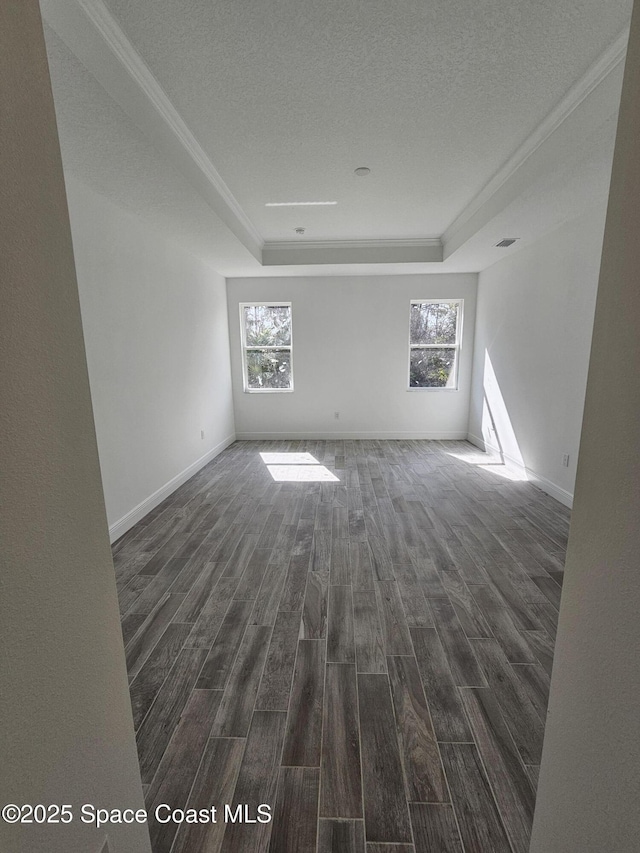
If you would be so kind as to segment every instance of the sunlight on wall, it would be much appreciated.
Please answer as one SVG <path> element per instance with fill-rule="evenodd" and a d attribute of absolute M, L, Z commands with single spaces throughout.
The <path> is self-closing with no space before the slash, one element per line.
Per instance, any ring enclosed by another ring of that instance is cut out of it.
<path fill-rule="evenodd" d="M 525 465 L 511 421 L 488 351 L 485 348 L 484 359 L 483 388 L 484 392 L 482 420 L 482 435 L 487 451 L 498 456 L 507 467 L 516 465 L 524 471 Z"/>

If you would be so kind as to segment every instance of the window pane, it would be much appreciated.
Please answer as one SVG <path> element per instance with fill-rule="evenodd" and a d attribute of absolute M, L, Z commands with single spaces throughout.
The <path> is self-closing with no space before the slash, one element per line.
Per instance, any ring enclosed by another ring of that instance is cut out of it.
<path fill-rule="evenodd" d="M 411 305 L 410 328 L 410 344 L 449 344 L 454 345 L 456 341 L 456 336 L 458 312 L 458 303 L 420 303 Z"/>
<path fill-rule="evenodd" d="M 246 346 L 291 346 L 291 306 L 257 306 L 246 306 L 244 309 Z"/>
<path fill-rule="evenodd" d="M 428 388 L 433 387 L 455 387 L 455 368 L 456 348 L 443 348 L 441 349 L 411 349 L 410 354 L 410 387 Z"/>
<path fill-rule="evenodd" d="M 249 389 L 286 389 L 291 387 L 291 352 L 287 350 L 253 351 L 249 350 L 246 354 L 247 366 L 247 380 Z"/>

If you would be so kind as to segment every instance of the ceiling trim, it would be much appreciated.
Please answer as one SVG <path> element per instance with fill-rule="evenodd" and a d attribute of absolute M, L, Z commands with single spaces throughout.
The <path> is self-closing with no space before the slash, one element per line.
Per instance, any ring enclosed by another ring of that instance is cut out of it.
<path fill-rule="evenodd" d="M 615 71 L 626 56 L 629 28 L 626 27 L 581 78 L 568 91 L 558 104 L 540 123 L 475 197 L 443 232 L 442 239 L 443 245 L 451 242 L 456 235 L 501 187 L 514 176 L 534 153 L 611 73 Z"/>
<path fill-rule="evenodd" d="M 156 113 L 162 124 L 196 167 L 200 185 L 197 189 L 202 190 L 202 179 L 209 185 L 201 195 L 259 261 L 263 239 L 140 55 L 101 0 L 42 0 L 43 17 L 76 56 L 111 95 L 140 126 L 145 124 L 139 109 L 139 94 L 142 94 L 147 104 Z M 111 68 L 102 68 L 106 57 L 91 52 L 83 41 L 88 21 L 99 39 L 117 61 L 138 90 L 138 103 L 123 104 L 122 87 L 108 85 L 112 81 Z M 157 134 L 149 133 L 149 128 L 142 126 L 142 130 L 157 143 Z M 189 178 L 194 182 L 193 168 Z"/>
<path fill-rule="evenodd" d="M 408 239 L 379 239 L 316 241 L 271 241 L 264 244 L 262 254 L 263 266 L 313 264 L 408 263 L 441 263 L 443 259 L 443 246 L 439 237 Z"/>

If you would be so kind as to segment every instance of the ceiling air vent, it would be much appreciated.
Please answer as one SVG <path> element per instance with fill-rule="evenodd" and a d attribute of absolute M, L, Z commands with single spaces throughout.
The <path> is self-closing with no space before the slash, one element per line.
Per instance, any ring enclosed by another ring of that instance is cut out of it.
<path fill-rule="evenodd" d="M 514 244 L 519 238 L 505 238 L 495 245 L 500 248 L 505 248 L 510 246 Z"/>

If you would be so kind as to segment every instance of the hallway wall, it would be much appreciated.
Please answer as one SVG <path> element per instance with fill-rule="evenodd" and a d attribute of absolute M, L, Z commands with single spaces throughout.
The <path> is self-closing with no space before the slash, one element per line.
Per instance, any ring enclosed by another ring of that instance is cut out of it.
<path fill-rule="evenodd" d="M 114 540 L 234 439 L 225 281 L 218 273 L 133 215 L 122 210 L 66 174 L 67 189 L 95 421 L 107 512 Z"/>
<path fill-rule="evenodd" d="M 640 575 L 637 562 L 640 551 L 640 475 L 638 455 L 640 444 L 640 289 L 637 282 L 640 265 L 640 207 L 640 2 L 636 2 L 631 26 L 602 255 L 574 504 L 568 551 L 531 853 L 633 853 L 640 849 L 640 719 L 637 707 L 640 694 Z"/>
<path fill-rule="evenodd" d="M 80 809 L 85 802 L 108 808 L 144 806 L 134 735 L 113 567 L 108 539 L 61 162 L 38 1 L 0 3 L 0 163 L 0 231 L 3 240 L 0 324 L 0 455 L 2 461 L 0 535 L 0 804 L 70 804 L 75 817 L 71 822 L 18 824 L 0 821 L 0 849 L 9 853 L 99 853 L 108 831 L 81 822 Z M 109 826 L 110 853 L 150 853 L 148 830 L 143 824 Z"/>

